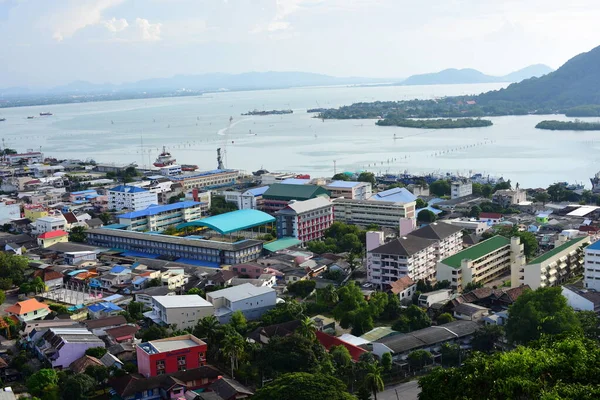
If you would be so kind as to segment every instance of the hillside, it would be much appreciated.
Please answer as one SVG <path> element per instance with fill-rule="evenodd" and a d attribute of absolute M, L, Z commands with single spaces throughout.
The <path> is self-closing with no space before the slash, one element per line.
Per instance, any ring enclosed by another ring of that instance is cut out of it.
<path fill-rule="evenodd" d="M 517 82 L 534 77 L 538 77 L 554 71 L 549 67 L 542 64 L 536 64 L 521 69 L 504 76 L 495 76 L 487 75 L 475 69 L 448 69 L 435 73 L 420 74 L 411 76 L 399 84 L 403 85 L 424 85 L 447 84 L 495 83 L 496 82 Z"/>

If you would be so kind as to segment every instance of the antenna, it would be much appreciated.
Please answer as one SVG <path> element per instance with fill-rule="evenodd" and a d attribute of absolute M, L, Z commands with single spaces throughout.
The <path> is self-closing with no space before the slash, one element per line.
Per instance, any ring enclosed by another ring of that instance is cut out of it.
<path fill-rule="evenodd" d="M 337 174 L 336 161 L 337 160 L 333 160 L 334 168 L 334 175 L 335 175 Z"/>

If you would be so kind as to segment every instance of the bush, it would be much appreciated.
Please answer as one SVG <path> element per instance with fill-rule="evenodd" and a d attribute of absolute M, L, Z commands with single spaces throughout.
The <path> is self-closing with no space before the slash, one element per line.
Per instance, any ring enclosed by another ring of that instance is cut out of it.
<path fill-rule="evenodd" d="M 91 347 L 93 348 L 88 348 L 85 353 L 87 355 L 92 357 L 99 358 L 98 359 L 105 355 L 107 352 L 106 348 L 102 347 Z"/>
<path fill-rule="evenodd" d="M 287 290 L 295 296 L 304 298 L 310 294 L 314 290 L 316 286 L 316 282 L 311 280 L 303 280 L 287 285 Z"/>

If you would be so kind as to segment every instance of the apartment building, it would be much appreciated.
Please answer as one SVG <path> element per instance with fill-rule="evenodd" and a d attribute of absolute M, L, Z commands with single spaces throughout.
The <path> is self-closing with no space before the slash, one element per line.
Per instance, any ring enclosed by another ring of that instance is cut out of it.
<path fill-rule="evenodd" d="M 472 182 L 467 179 L 456 180 L 451 182 L 451 199 L 456 199 L 468 196 L 472 194 Z"/>
<path fill-rule="evenodd" d="M 197 295 L 182 295 L 172 296 L 166 295 L 164 296 L 154 296 L 152 299 L 152 310 L 144 313 L 144 316 L 151 319 L 156 323 L 164 325 L 176 325 L 178 329 L 190 329 L 194 327 L 200 319 L 212 315 L 215 309 L 212 304 L 201 297 Z"/>
<path fill-rule="evenodd" d="M 21 214 L 20 207 L 19 203 L 13 200 L 4 200 L 0 202 L 0 223 L 8 223 L 12 220 L 21 218 Z"/>
<path fill-rule="evenodd" d="M 584 287 L 587 289 L 592 289 L 600 292 L 600 241 L 597 241 L 585 248 L 584 279 Z"/>
<path fill-rule="evenodd" d="M 137 345 L 136 349 L 138 372 L 147 378 L 159 375 L 169 374 L 198 368 L 206 365 L 206 360 L 207 344 L 193 335 L 189 334 L 179 336 L 145 342 Z"/>
<path fill-rule="evenodd" d="M 317 198 L 301 201 L 293 201 L 284 208 L 276 213 L 277 234 L 278 238 L 289 237 L 294 237 L 305 243 L 312 240 L 320 239 L 324 235 L 324 231 L 332 225 L 333 221 L 333 206 L 331 201 L 326 197 L 317 197 Z"/>
<path fill-rule="evenodd" d="M 164 205 L 151 205 L 145 209 L 122 214 L 118 216 L 119 224 L 125 225 L 127 230 L 142 232 L 147 231 L 162 231 L 171 226 L 186 222 L 194 221 L 207 214 L 208 208 L 206 204 L 192 201 L 183 201 L 172 204 Z"/>
<path fill-rule="evenodd" d="M 325 195 L 329 195 L 328 191 L 320 186 L 305 184 L 300 185 L 296 184 L 291 184 L 278 183 L 269 185 L 269 189 L 264 192 L 262 196 L 263 200 L 262 210 L 269 213 L 274 214 L 287 206 L 292 201 L 303 201 L 316 198 Z"/>
<path fill-rule="evenodd" d="M 362 200 L 368 200 L 372 195 L 372 188 L 371 183 L 367 182 L 343 181 L 333 181 L 323 186 L 330 192 L 330 197 L 333 199 L 342 197 L 347 199 Z"/>
<path fill-rule="evenodd" d="M 440 261 L 437 265 L 437 281 L 445 280 L 450 281 L 452 289 L 460 291 L 470 283 L 478 283 L 485 284 L 513 270 L 521 268 L 525 262 L 523 246 L 517 236 L 511 239 L 498 235 L 481 242 Z"/>
<path fill-rule="evenodd" d="M 334 220 L 356 225 L 366 226 L 373 224 L 384 227 L 398 228 L 402 219 L 415 219 L 416 201 L 405 203 L 385 201 L 357 200 L 341 198 L 333 199 L 334 211 Z"/>
<path fill-rule="evenodd" d="M 589 244 L 590 240 L 588 236 L 568 240 L 566 236 L 560 235 L 555 243 L 555 247 L 551 250 L 530 261 L 528 264 L 520 268 L 516 266 L 511 270 L 511 283 L 512 287 L 524 285 L 529 285 L 533 291 L 540 287 L 545 287 L 561 285 L 578 274 L 584 272 L 584 284 L 588 270 L 587 263 L 584 271 L 584 254 L 583 248 Z"/>
<path fill-rule="evenodd" d="M 208 293 L 206 295 L 207 300 L 214 306 L 215 312 L 215 316 L 222 323 L 228 323 L 233 312 L 237 311 L 241 311 L 249 321 L 260 318 L 266 312 L 275 307 L 277 299 L 276 291 L 270 287 L 266 286 L 257 287 L 249 283 L 244 284 Z"/>
<path fill-rule="evenodd" d="M 239 210 L 246 209 L 261 209 L 263 204 L 263 195 L 269 188 L 269 186 L 264 186 L 262 187 L 254 188 L 243 191 L 227 191 L 222 193 L 226 201 L 231 203 L 236 204 Z"/>
<path fill-rule="evenodd" d="M 143 210 L 154 204 L 154 205 L 158 204 L 158 195 L 145 189 L 134 186 L 126 185 L 120 185 L 108 190 L 108 209 L 120 211 L 125 209 L 129 210 L 138 211 Z"/>
<path fill-rule="evenodd" d="M 205 171 L 182 174 L 177 176 L 171 176 L 170 178 L 173 182 L 180 183 L 183 185 L 184 190 L 194 189 L 195 188 L 205 188 L 209 189 L 230 186 L 234 185 L 240 174 L 238 170 L 224 169 L 216 169 L 218 170 Z"/>
<path fill-rule="evenodd" d="M 67 222 L 65 218 L 62 214 L 58 214 L 55 216 L 48 216 L 37 218 L 34 224 L 34 232 L 38 234 L 60 230 L 67 230 Z"/>
<path fill-rule="evenodd" d="M 510 189 L 498 190 L 494 193 L 492 198 L 492 202 L 505 208 L 526 201 L 526 192 L 518 188 L 514 190 Z"/>

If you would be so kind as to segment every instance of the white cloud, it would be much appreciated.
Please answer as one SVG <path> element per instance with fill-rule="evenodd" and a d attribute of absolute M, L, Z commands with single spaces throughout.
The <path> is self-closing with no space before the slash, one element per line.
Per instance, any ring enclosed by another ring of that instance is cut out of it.
<path fill-rule="evenodd" d="M 58 41 L 62 41 L 66 38 L 73 36 L 76 32 L 86 27 L 99 24 L 102 20 L 102 15 L 104 11 L 117 5 L 121 4 L 124 0 L 77 0 L 75 1 L 69 1 L 65 8 L 60 9 L 54 14 L 49 16 L 48 19 L 50 26 L 53 31 L 53 38 Z"/>
<path fill-rule="evenodd" d="M 146 19 L 140 18 L 136 18 L 136 26 L 138 30 L 141 40 L 148 41 L 156 41 L 161 40 L 161 30 L 162 24 L 158 23 L 152 24 Z"/>
<path fill-rule="evenodd" d="M 114 16 L 112 19 L 103 21 L 102 24 L 111 32 L 116 33 L 122 31 L 128 27 L 129 25 L 126 19 L 122 18 L 117 20 Z"/>

